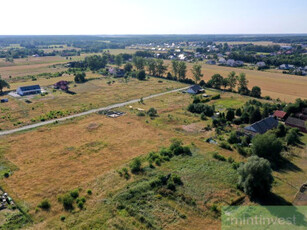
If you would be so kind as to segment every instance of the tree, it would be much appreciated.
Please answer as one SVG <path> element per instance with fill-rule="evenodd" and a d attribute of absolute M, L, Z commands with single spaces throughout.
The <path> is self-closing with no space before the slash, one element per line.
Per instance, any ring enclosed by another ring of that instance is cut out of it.
<path fill-rule="evenodd" d="M 214 74 L 209 81 L 208 84 L 210 84 L 213 88 L 220 89 L 223 84 L 223 77 L 219 74 Z"/>
<path fill-rule="evenodd" d="M 186 78 L 186 74 L 187 70 L 186 63 L 184 62 L 179 62 L 178 67 L 178 75 L 179 79 L 184 79 Z"/>
<path fill-rule="evenodd" d="M 235 113 L 233 109 L 228 109 L 226 116 L 226 118 L 228 121 L 232 121 L 234 119 L 235 115 Z"/>
<path fill-rule="evenodd" d="M 155 62 L 157 62 L 156 68 L 158 76 L 163 76 L 167 69 L 167 67 L 168 66 L 164 65 L 164 61 L 161 59 L 159 59 Z"/>
<path fill-rule="evenodd" d="M 193 76 L 196 83 L 203 77 L 203 74 L 201 72 L 201 65 L 197 64 L 195 64 L 192 69 Z"/>
<path fill-rule="evenodd" d="M 241 116 L 242 114 L 242 112 L 240 108 L 239 108 L 237 109 L 236 110 L 236 116 Z"/>
<path fill-rule="evenodd" d="M 137 70 L 143 70 L 145 65 L 145 59 L 141 57 L 135 56 L 134 56 L 132 61 L 133 61 L 134 64 Z"/>
<path fill-rule="evenodd" d="M 149 59 L 147 63 L 149 75 L 155 76 L 156 74 L 157 64 L 155 59 Z"/>
<path fill-rule="evenodd" d="M 250 123 L 254 123 L 262 119 L 262 116 L 260 111 L 258 107 L 257 108 L 251 111 L 249 117 L 249 121 Z"/>
<path fill-rule="evenodd" d="M 85 76 L 86 78 L 86 74 L 83 72 L 79 73 L 76 73 L 74 79 L 75 82 L 78 83 L 84 83 L 86 81 Z"/>
<path fill-rule="evenodd" d="M 152 118 L 157 116 L 157 110 L 154 108 L 150 108 L 147 112 L 147 113 L 151 118 L 152 116 Z"/>
<path fill-rule="evenodd" d="M 179 62 L 175 60 L 173 60 L 172 63 L 172 68 L 174 77 L 176 77 L 177 79 L 178 75 L 178 70 Z"/>
<path fill-rule="evenodd" d="M 233 71 L 232 71 L 228 74 L 227 81 L 228 79 L 228 84 L 230 88 L 230 91 L 234 91 L 232 90 L 236 87 L 238 78 L 236 75 L 237 74 Z"/>
<path fill-rule="evenodd" d="M 298 129 L 294 128 L 291 128 L 288 132 L 285 137 L 285 142 L 286 140 L 287 145 L 294 145 L 300 142 L 300 139 L 298 133 Z"/>
<path fill-rule="evenodd" d="M 7 81 L 3 79 L 2 78 L 0 74 L 0 94 L 4 93 L 3 92 L 3 88 L 8 88 L 9 90 L 10 86 L 9 83 Z"/>
<path fill-rule="evenodd" d="M 284 137 L 286 135 L 287 131 L 285 125 L 281 123 L 279 123 L 276 130 L 276 136 L 279 137 Z"/>
<path fill-rule="evenodd" d="M 137 79 L 140 80 L 145 80 L 146 78 L 146 74 L 144 70 L 139 70 L 141 71 L 138 71 L 137 75 Z"/>
<path fill-rule="evenodd" d="M 131 63 L 126 63 L 124 67 L 125 72 L 129 72 L 127 73 L 131 72 L 131 71 L 133 67 Z"/>
<path fill-rule="evenodd" d="M 275 162 L 279 160 L 280 159 L 280 155 L 282 148 L 282 144 L 280 140 L 272 133 L 267 133 L 260 135 L 259 134 L 254 137 L 252 141 L 252 148 L 251 146 L 252 153 L 260 157 L 267 159 L 271 162 Z"/>
<path fill-rule="evenodd" d="M 108 61 L 108 57 L 105 55 L 99 56 L 101 55 L 94 55 L 86 57 L 84 61 L 86 65 L 91 69 L 89 70 L 95 71 L 105 67 Z"/>
<path fill-rule="evenodd" d="M 270 162 L 263 158 L 260 158 L 256 156 L 253 156 L 248 158 L 247 162 L 239 167 L 238 171 L 239 175 L 239 179 L 238 184 L 243 190 L 246 194 L 252 198 L 263 197 L 270 193 L 274 179 L 272 175 L 272 170 L 270 164 Z"/>
<path fill-rule="evenodd" d="M 117 55 L 115 57 L 115 63 L 119 68 L 121 66 L 123 62 L 123 58 L 121 54 Z"/>
<path fill-rule="evenodd" d="M 250 96 L 258 98 L 261 98 L 261 88 L 257 86 L 254 86 L 251 91 Z"/>
<path fill-rule="evenodd" d="M 130 167 L 132 173 L 137 173 L 141 171 L 142 170 L 141 167 L 141 163 L 142 165 L 140 158 L 136 158 L 131 162 Z"/>
<path fill-rule="evenodd" d="M 248 79 L 247 81 L 245 73 L 240 73 L 238 80 L 239 85 L 238 92 L 243 95 L 248 95 L 249 93 L 249 91 L 247 87 L 248 83 Z"/>
<path fill-rule="evenodd" d="M 224 88 L 225 91 L 226 87 L 230 84 L 229 83 L 227 78 L 223 78 L 222 84 Z"/>

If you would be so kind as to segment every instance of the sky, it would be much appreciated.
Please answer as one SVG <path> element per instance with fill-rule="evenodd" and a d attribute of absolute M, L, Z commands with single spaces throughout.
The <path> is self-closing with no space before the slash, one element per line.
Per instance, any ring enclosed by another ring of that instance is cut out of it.
<path fill-rule="evenodd" d="M 307 33 L 307 0 L 192 0 L 0 0 L 0 35 L 77 35 L 86 34 L 90 35 L 113 34 L 267 34 L 290 33 Z"/>

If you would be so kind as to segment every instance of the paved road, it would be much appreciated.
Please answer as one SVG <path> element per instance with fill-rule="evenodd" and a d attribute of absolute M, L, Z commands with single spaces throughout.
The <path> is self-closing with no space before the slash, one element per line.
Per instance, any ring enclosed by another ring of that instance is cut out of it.
<path fill-rule="evenodd" d="M 0 131 L 0 136 L 12 134 L 17 132 L 26 130 L 42 126 L 56 122 L 64 121 L 69 119 L 86 115 L 104 110 L 108 110 L 116 108 L 121 107 L 138 102 L 141 99 L 138 99 L 140 98 L 128 101 L 111 105 L 104 107 L 99 108 L 76 114 L 65 117 L 60 118 L 47 121 L 41 122 L 35 124 L 29 125 L 14 129 L 2 131 Z M 152 98 L 161 96 L 167 94 L 180 91 L 188 88 L 190 87 L 183 87 L 185 88 L 181 88 L 165 92 L 152 95 L 143 98 L 143 100 L 146 100 Z"/>

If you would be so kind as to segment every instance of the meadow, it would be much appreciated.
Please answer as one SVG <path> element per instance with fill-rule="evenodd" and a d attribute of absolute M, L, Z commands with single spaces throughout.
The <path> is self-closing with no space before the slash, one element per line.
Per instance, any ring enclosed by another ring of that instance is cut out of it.
<path fill-rule="evenodd" d="M 186 87 L 188 85 L 177 82 L 166 80 L 161 81 L 154 78 L 144 81 L 140 81 L 136 79 L 129 79 L 127 82 L 123 79 L 116 79 L 109 77 L 104 77 L 101 75 L 88 72 L 87 77 L 88 81 L 82 84 L 77 84 L 73 83 L 74 75 L 65 75 L 55 78 L 40 78 L 36 81 L 31 81 L 11 84 L 11 89 L 15 89 L 19 86 L 37 84 L 41 85 L 48 93 L 47 95 L 37 95 L 17 98 L 9 97 L 9 102 L 0 105 L 1 114 L 0 121 L 0 127 L 2 130 L 46 120 L 80 112 L 113 104 L 143 97 L 158 93 L 167 91 L 178 88 Z M 74 93 L 68 93 L 58 90 L 53 90 L 52 85 L 61 80 L 71 81 L 70 91 Z M 8 96 L 1 96 L 0 98 L 4 98 Z M 25 100 L 30 100 L 30 102 Z"/>

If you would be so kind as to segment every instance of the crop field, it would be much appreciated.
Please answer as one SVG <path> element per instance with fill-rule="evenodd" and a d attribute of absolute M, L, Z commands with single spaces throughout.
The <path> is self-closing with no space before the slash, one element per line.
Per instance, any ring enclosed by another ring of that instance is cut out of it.
<path fill-rule="evenodd" d="M 73 93 L 71 94 L 60 91 L 54 91 L 51 86 L 57 81 L 62 80 L 73 81 L 73 76 L 66 75 L 61 77 L 46 79 L 43 78 L 36 81 L 17 83 L 12 84 L 12 90 L 21 85 L 41 84 L 49 94 L 44 96 L 38 95 L 14 98 L 9 96 L 9 103 L 0 104 L 1 114 L 0 121 L 1 129 L 7 129 L 48 119 L 85 111 L 91 109 L 96 108 L 143 97 L 158 93 L 167 91 L 178 88 L 186 87 L 188 85 L 177 82 L 165 80 L 161 81 L 152 77 L 146 81 L 140 81 L 136 79 L 131 79 L 126 82 L 122 79 L 116 79 L 108 77 L 103 77 L 97 74 L 88 73 L 88 82 L 81 84 L 70 83 L 70 89 Z M 50 111 L 55 111 L 58 115 L 50 117 Z M 26 103 L 26 98 L 32 103 Z M 8 96 L 0 96 L 3 98 Z"/>
<path fill-rule="evenodd" d="M 2 75 L 2 78 L 6 79 L 10 76 L 13 78 L 17 77 L 21 77 L 29 75 L 34 75 L 42 73 L 51 73 L 63 71 L 67 69 L 61 66 L 57 66 L 53 67 L 53 65 L 62 64 L 66 63 L 70 61 L 76 61 L 81 60 L 85 57 L 89 55 L 94 55 L 94 53 L 89 54 L 82 54 L 79 56 L 71 56 L 72 60 L 68 60 L 64 57 L 58 56 L 33 57 L 14 59 L 13 63 L 4 61 L 6 59 L 0 59 L 0 75 Z"/>
<path fill-rule="evenodd" d="M 262 96 L 270 96 L 275 99 L 279 98 L 282 101 L 289 102 L 293 102 L 297 98 L 307 99 L 307 78 L 302 76 L 289 75 L 280 73 L 260 71 L 229 67 L 213 65 L 209 65 L 202 63 L 202 71 L 204 75 L 203 80 L 208 81 L 212 75 L 218 73 L 225 77 L 230 73 L 228 72 L 234 71 L 238 74 L 244 72 L 249 82 L 248 88 L 252 88 L 254 86 L 259 86 L 262 91 Z M 193 64 L 187 63 L 188 70 L 187 75 L 190 79 L 193 77 L 191 70 Z M 168 60 L 169 70 L 171 72 L 171 64 Z"/>

